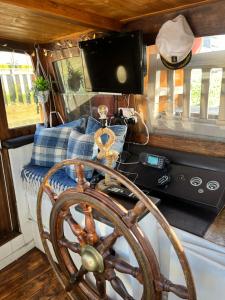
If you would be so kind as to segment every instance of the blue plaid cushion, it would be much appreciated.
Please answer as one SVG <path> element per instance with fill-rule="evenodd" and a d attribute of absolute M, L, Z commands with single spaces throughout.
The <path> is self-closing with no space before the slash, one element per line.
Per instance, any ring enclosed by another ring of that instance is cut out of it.
<path fill-rule="evenodd" d="M 113 125 L 108 127 L 115 133 L 116 137 L 116 141 L 113 145 L 111 149 L 116 151 L 120 154 L 122 153 L 126 135 L 127 131 L 127 126 L 125 125 Z M 101 123 L 95 119 L 91 117 L 89 117 L 86 129 L 86 133 L 95 133 L 100 127 L 101 129 Z M 106 134 L 101 137 L 103 143 L 106 143 L 108 139 L 108 134 L 107 136 Z M 100 163 L 105 164 L 105 159 L 101 159 L 103 160 L 100 160 Z M 111 167 L 115 168 L 116 164 L 115 162 L 114 165 Z"/>
<path fill-rule="evenodd" d="M 67 148 L 69 136 L 73 128 L 67 127 L 41 128 L 39 127 L 35 132 L 33 148 L 31 162 L 31 164 L 36 165 L 48 167 L 52 167 L 54 164 L 66 159 L 67 153 Z"/>
<path fill-rule="evenodd" d="M 80 133 L 81 132 L 84 132 L 85 130 L 86 124 L 86 120 L 85 118 L 81 118 L 77 120 L 76 120 L 66 123 L 56 126 L 59 127 L 64 127 L 79 128 Z"/>
<path fill-rule="evenodd" d="M 97 149 L 94 144 L 94 134 L 83 134 L 74 129 L 71 133 L 69 139 L 68 144 L 67 155 L 67 159 L 76 159 L 74 158 L 81 159 L 93 160 L 96 158 L 97 154 Z M 72 179 L 76 180 L 74 172 L 74 166 L 66 166 L 66 172 Z M 94 170 L 87 167 L 85 169 L 85 176 L 87 179 L 91 179 Z"/>
<path fill-rule="evenodd" d="M 61 124 L 55 127 L 56 128 L 60 127 L 64 127 L 79 128 L 79 131 L 83 132 L 84 131 L 85 131 L 86 124 L 86 120 L 85 118 L 81 118 L 67 123 Z M 38 123 L 36 125 L 36 131 L 39 130 L 44 129 L 46 128 L 44 124 Z"/>

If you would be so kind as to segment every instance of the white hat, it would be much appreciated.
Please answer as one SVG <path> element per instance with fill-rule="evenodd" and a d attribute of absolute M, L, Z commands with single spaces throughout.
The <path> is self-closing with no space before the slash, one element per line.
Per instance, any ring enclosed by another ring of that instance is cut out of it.
<path fill-rule="evenodd" d="M 191 52 L 194 41 L 194 36 L 192 31 L 184 16 L 180 15 L 174 19 L 168 21 L 162 25 L 156 38 L 156 44 L 160 53 L 162 62 L 167 68 L 172 69 L 177 69 L 182 68 L 190 62 L 192 56 L 192 52 Z"/>

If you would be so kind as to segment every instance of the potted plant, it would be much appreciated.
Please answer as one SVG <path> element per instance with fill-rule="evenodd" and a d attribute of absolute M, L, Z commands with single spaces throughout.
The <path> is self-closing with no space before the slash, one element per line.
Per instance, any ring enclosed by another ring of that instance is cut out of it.
<path fill-rule="evenodd" d="M 82 73 L 78 70 L 74 70 L 70 67 L 68 71 L 68 85 L 69 89 L 73 91 L 74 92 L 78 92 L 80 88 L 82 80 Z"/>
<path fill-rule="evenodd" d="M 49 93 L 49 89 L 50 85 L 49 86 L 49 81 L 42 76 L 37 76 L 33 83 L 34 94 L 37 99 L 40 103 L 46 103 L 48 100 Z"/>
<path fill-rule="evenodd" d="M 45 104 L 48 100 L 49 94 L 49 90 L 50 86 L 49 81 L 42 76 L 37 76 L 33 83 L 34 96 L 37 102 L 39 102 L 42 107 L 43 117 L 45 126 L 47 127 L 48 125 L 48 118 L 45 106 Z"/>

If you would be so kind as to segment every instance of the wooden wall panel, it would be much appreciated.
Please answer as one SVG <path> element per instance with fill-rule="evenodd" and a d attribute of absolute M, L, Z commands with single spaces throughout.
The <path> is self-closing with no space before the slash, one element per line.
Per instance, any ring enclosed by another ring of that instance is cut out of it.
<path fill-rule="evenodd" d="M 157 35 L 159 30 L 163 23 L 174 18 L 180 14 L 183 14 L 187 19 L 196 37 L 200 37 L 214 35 L 225 34 L 225 4 L 224 0 L 217 0 L 210 3 L 195 7 L 179 9 L 175 11 L 171 12 L 161 12 L 153 14 L 150 14 L 145 17 L 129 22 L 124 26 L 124 30 L 130 31 L 131 30 L 143 30 L 144 34 L 144 40 L 148 45 L 155 44 L 155 39 Z"/>

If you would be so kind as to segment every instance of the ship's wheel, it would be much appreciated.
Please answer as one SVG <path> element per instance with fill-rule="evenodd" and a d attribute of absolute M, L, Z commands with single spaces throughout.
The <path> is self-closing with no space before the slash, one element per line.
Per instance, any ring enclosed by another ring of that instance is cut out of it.
<path fill-rule="evenodd" d="M 37 212 L 39 230 L 47 257 L 59 280 L 71 299 L 82 300 L 101 300 L 112 299 L 108 293 L 108 287 L 123 299 L 130 300 L 158 300 L 162 298 L 163 291 L 171 292 L 184 299 L 195 300 L 196 294 L 192 274 L 182 246 L 171 227 L 156 207 L 142 191 L 125 177 L 116 171 L 92 161 L 78 160 L 66 160 L 56 165 L 48 172 L 39 190 Z M 143 214 L 145 210 L 149 211 L 156 219 L 170 240 L 176 252 L 183 270 L 186 286 L 177 285 L 169 281 L 161 274 L 156 256 L 148 239 L 141 230 L 138 224 L 138 217 Z M 93 168 L 108 175 L 129 189 L 139 200 L 132 210 L 128 211 L 107 195 L 90 187 L 84 176 L 84 167 Z M 68 189 L 57 196 L 49 184 L 49 180 L 56 171 L 68 165 L 74 165 L 78 183 L 76 187 Z M 114 246 L 122 237 L 126 240 L 138 264 L 134 266 L 121 257 Z M 138 299 L 134 299 L 126 285 L 120 278 L 120 274 L 133 277 L 142 287 L 142 293 Z M 42 220 L 42 210 L 43 194 L 47 194 L 52 204 L 49 227 L 49 232 L 44 228 Z M 93 215 L 93 211 L 107 219 L 113 226 L 112 232 L 105 236 L 101 232 L 101 226 L 96 230 L 96 221 Z M 85 221 L 83 227 L 79 224 L 74 213 L 74 206 L 79 206 L 82 211 Z M 69 227 L 74 237 L 72 241 L 66 237 L 64 230 L 65 224 Z M 72 255 L 80 258 L 81 264 L 78 266 Z M 90 282 L 90 273 L 93 278 Z"/>

